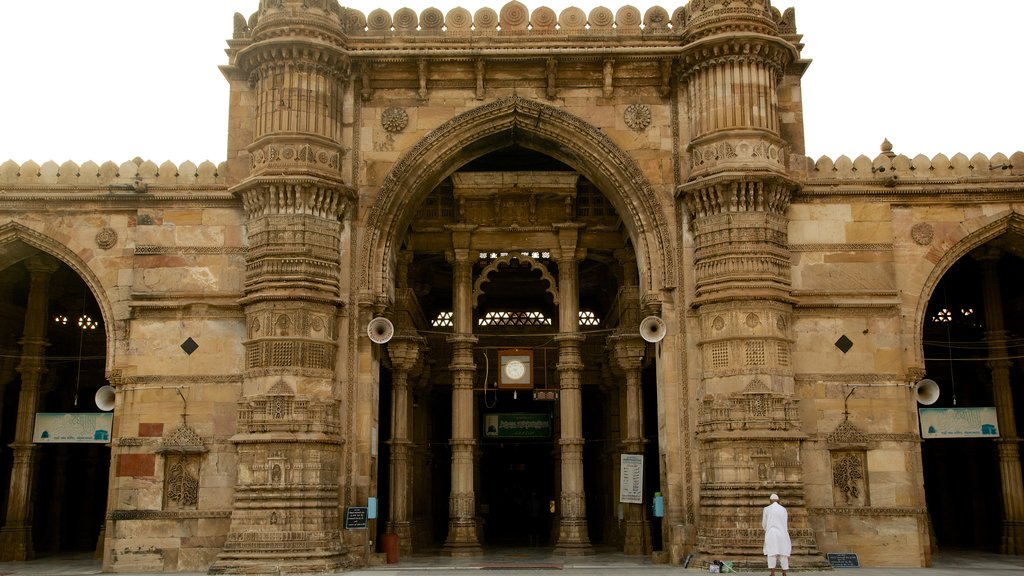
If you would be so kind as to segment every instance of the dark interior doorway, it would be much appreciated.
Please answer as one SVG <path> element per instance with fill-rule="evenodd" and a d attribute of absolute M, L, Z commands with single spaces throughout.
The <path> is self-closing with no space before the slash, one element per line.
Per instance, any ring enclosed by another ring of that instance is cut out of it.
<path fill-rule="evenodd" d="M 991 333 L 985 319 L 983 273 L 977 259 L 967 255 L 951 267 L 932 294 L 924 321 L 923 338 L 927 377 L 937 382 L 940 389 L 939 399 L 929 407 L 990 407 L 995 406 L 987 338 L 1000 338 L 1010 357 L 1019 356 L 1024 347 L 1021 335 L 1024 328 L 1024 297 L 1019 288 L 1024 280 L 1024 260 L 1010 251 L 1004 250 L 997 264 L 1005 331 L 1001 334 Z M 969 549 L 999 551 L 1003 518 L 1002 484 L 997 441 L 987 438 L 954 438 L 950 439 L 925 439 L 922 444 L 922 459 L 928 511 L 931 520 L 934 540 L 939 549 Z M 1021 361 L 1013 360 L 1010 375 L 1017 426 L 1021 425 L 1024 415 Z"/>
<path fill-rule="evenodd" d="M 41 443 L 36 445 L 31 503 L 34 550 L 37 556 L 95 551 L 104 521 L 109 480 L 110 450 L 108 443 Z M 103 320 L 98 304 L 83 280 L 68 266 L 61 264 L 50 278 L 46 334 L 45 371 L 39 385 L 38 413 L 99 413 L 94 398 L 96 391 L 107 383 L 104 375 L 106 342 Z M 0 299 L 4 302 L 2 314 L 6 330 L 1 344 L 4 361 L 3 403 L 0 424 L 0 456 L 3 514 L 6 519 L 13 462 L 10 445 L 14 442 L 21 382 L 17 371 L 11 369 L 20 362 L 22 351 L 19 341 L 23 333 L 30 278 L 21 263 L 15 263 L 0 271 Z"/>
<path fill-rule="evenodd" d="M 486 442 L 483 447 L 481 465 L 481 509 L 484 526 L 485 545 L 490 546 L 550 546 L 552 516 L 549 503 L 557 498 L 553 492 L 554 468 L 553 442 L 545 441 Z"/>

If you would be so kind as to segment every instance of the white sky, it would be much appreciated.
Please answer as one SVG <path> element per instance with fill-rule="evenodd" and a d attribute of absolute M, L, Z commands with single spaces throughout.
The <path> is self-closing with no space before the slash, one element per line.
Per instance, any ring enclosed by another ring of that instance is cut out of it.
<path fill-rule="evenodd" d="M 258 6 L 258 0 L 54 0 L 6 1 L 0 7 L 0 160 L 124 162 L 136 156 L 155 161 L 223 161 L 226 147 L 227 84 L 217 67 L 226 62 L 225 41 L 232 33 L 232 14 L 237 11 L 248 17 Z M 1020 35 L 1024 32 L 1024 1 L 1008 0 L 774 0 L 777 8 L 796 7 L 798 29 L 806 46 L 802 55 L 815 60 L 802 80 L 808 156 L 877 155 L 882 138 L 889 138 L 898 154 L 1010 153 L 1024 149 L 1024 126 L 1019 99 L 1024 76 L 1021 71 Z M 377 3 L 347 4 L 367 14 L 379 6 L 394 11 L 407 4 L 418 9 L 433 4 L 445 12 L 460 4 L 472 12 L 487 4 L 499 11 L 500 5 L 479 0 L 452 0 L 447 3 L 388 0 Z M 599 2 L 521 0 L 531 10 L 546 4 L 557 12 L 573 4 L 587 12 Z M 684 1 L 659 4 L 671 12 Z M 643 12 L 654 3 L 633 3 Z M 622 4 L 602 4 L 616 11 Z"/>

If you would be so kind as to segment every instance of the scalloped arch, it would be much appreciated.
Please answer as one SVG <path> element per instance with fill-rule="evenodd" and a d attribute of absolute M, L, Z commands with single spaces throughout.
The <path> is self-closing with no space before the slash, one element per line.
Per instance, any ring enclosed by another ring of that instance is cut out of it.
<path fill-rule="evenodd" d="M 102 285 L 91 269 L 71 250 L 61 242 L 16 222 L 8 222 L 0 226 L 0 251 L 10 248 L 13 243 L 21 242 L 25 245 L 55 257 L 76 272 L 89 289 L 97 303 L 101 312 L 106 340 L 106 361 L 105 370 L 108 374 L 112 370 L 115 347 L 115 335 L 112 309 Z M 5 267 L 11 263 L 0 262 Z"/>
<path fill-rule="evenodd" d="M 1024 213 L 1011 210 L 962 237 L 955 245 L 951 246 L 935 264 L 920 291 L 922 297 L 918 300 L 914 315 L 915 326 L 913 331 L 915 343 L 914 349 L 916 365 L 924 367 L 923 348 L 923 328 L 928 304 L 938 284 L 954 264 L 973 250 L 1011 231 L 1024 236 Z M 964 226 L 969 228 L 971 221 L 965 221 Z M 987 219 L 992 217 L 981 217 L 978 219 Z"/>
<path fill-rule="evenodd" d="M 512 139 L 524 147 L 546 154 L 581 172 L 603 192 L 618 212 L 636 252 L 641 288 L 648 291 L 674 286 L 676 274 L 674 252 L 666 214 L 652 187 L 634 160 L 598 128 L 563 110 L 519 96 L 509 96 L 457 115 L 433 130 L 399 159 L 387 175 L 368 214 L 359 255 L 362 263 L 359 280 L 359 288 L 376 296 L 385 295 L 392 290 L 392 274 L 401 240 L 421 200 L 446 177 L 471 160 L 506 146 Z"/>
<path fill-rule="evenodd" d="M 541 273 L 541 280 L 546 281 L 548 286 L 546 292 L 552 295 L 555 304 L 559 303 L 557 284 L 555 280 L 551 275 L 547 267 L 530 256 L 520 254 L 510 253 L 496 259 L 482 270 L 474 285 L 472 296 L 473 304 L 474 309 L 478 306 L 480 297 L 483 293 L 483 285 L 491 281 L 489 278 L 490 274 L 499 270 L 502 265 L 510 265 L 513 260 L 527 263 L 531 269 L 539 270 Z"/>

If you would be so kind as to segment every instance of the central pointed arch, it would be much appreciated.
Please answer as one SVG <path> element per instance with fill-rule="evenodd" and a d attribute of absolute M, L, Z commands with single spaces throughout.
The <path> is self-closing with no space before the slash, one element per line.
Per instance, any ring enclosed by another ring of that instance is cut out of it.
<path fill-rule="evenodd" d="M 598 128 L 576 116 L 558 108 L 518 96 L 510 96 L 455 116 L 431 132 L 397 162 L 387 176 L 368 215 L 361 251 L 360 289 L 381 295 L 388 291 L 397 256 L 397 249 L 418 205 L 442 181 L 469 161 L 514 143 L 555 158 L 584 175 L 603 192 L 618 212 L 636 252 L 641 286 L 646 291 L 674 285 L 676 272 L 666 211 L 649 182 L 633 159 Z"/>

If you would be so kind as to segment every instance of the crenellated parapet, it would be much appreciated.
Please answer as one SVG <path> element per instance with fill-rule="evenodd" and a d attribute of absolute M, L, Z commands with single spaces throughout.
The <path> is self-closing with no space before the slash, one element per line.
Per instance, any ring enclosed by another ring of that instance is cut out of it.
<path fill-rule="evenodd" d="M 844 183 L 872 183 L 894 186 L 913 182 L 930 183 L 949 183 L 984 180 L 997 180 L 1024 175 L 1024 152 L 1016 152 L 1009 156 L 999 152 L 989 157 L 979 152 L 970 157 L 960 153 L 948 157 L 941 153 L 930 158 L 924 155 L 912 157 L 883 152 L 873 159 L 863 154 L 852 159 L 844 155 L 834 160 L 824 155 L 816 161 L 807 158 L 806 170 L 807 184 Z"/>
<path fill-rule="evenodd" d="M 150 160 L 136 159 L 119 164 L 109 161 L 99 164 L 88 160 L 80 165 L 70 161 L 59 164 L 51 160 L 40 165 L 30 160 L 20 164 L 9 160 L 0 165 L 0 188 L 43 187 L 66 187 L 86 190 L 109 186 L 124 186 L 142 189 L 151 185 L 176 187 L 187 186 L 220 186 L 225 184 L 224 164 L 216 165 L 207 160 L 197 165 L 187 160 L 178 165 L 168 161 L 158 165 Z"/>
<path fill-rule="evenodd" d="M 792 9 L 782 12 L 771 6 L 769 1 L 739 2 L 695 0 L 671 11 L 661 6 L 652 6 L 642 13 L 635 6 L 625 5 L 614 11 L 601 5 L 587 12 L 577 6 L 568 7 L 556 14 L 552 8 L 542 6 L 532 10 L 518 1 L 509 2 L 497 10 L 486 6 L 473 12 L 458 6 L 445 12 L 435 6 L 420 10 L 404 7 L 392 13 L 380 7 L 366 14 L 353 8 L 343 8 L 334 0 L 265 0 L 249 18 L 235 14 L 234 38 L 261 40 L 295 32 L 280 25 L 285 22 L 300 20 L 310 25 L 304 34 L 327 40 L 340 29 L 348 40 L 388 37 L 442 37 L 454 40 L 468 36 L 514 37 L 518 42 L 529 36 L 544 40 L 556 32 L 560 36 L 680 36 L 685 34 L 743 30 L 768 34 L 795 33 L 795 17 Z"/>

